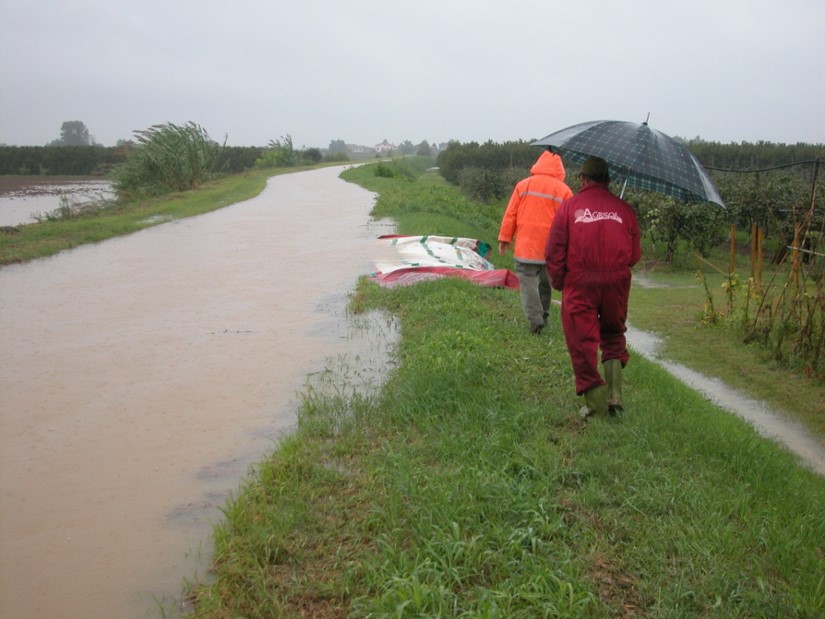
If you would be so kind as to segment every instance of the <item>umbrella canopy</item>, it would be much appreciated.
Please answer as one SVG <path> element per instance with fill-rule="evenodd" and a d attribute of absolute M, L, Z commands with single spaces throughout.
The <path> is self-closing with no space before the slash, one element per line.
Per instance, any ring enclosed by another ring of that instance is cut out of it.
<path fill-rule="evenodd" d="M 685 146 L 662 132 L 652 129 L 645 123 L 604 120 L 582 123 L 560 130 L 532 143 L 535 146 L 544 146 L 579 164 L 590 156 L 599 156 L 610 164 L 612 178 L 627 185 L 645 190 L 657 192 L 685 202 L 712 202 L 724 207 L 724 203 L 711 179 L 701 164 L 688 150 Z"/>

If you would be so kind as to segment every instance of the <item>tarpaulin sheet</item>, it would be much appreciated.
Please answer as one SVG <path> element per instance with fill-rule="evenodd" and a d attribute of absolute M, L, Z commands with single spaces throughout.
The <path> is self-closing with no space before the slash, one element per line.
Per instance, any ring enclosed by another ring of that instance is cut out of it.
<path fill-rule="evenodd" d="M 479 285 L 494 287 L 518 288 L 518 281 L 514 273 L 507 269 L 497 269 L 486 259 L 491 249 L 490 245 L 476 239 L 456 237 L 386 235 L 378 238 L 378 256 L 373 261 L 376 271 L 371 278 L 380 285 L 390 287 L 449 277 L 457 277 L 467 279 Z"/>

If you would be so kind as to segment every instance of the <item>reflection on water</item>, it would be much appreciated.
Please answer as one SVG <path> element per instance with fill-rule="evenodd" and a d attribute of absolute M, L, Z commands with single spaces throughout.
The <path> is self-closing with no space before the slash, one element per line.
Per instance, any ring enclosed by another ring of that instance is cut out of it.
<path fill-rule="evenodd" d="M 61 207 L 61 197 L 70 205 L 75 206 L 113 200 L 116 196 L 111 181 L 94 179 L 55 184 L 38 184 L 36 179 L 19 187 L 0 193 L 0 226 L 16 226 L 22 224 L 34 223 L 37 217 L 52 213 Z"/>
<path fill-rule="evenodd" d="M 385 368 L 386 349 L 394 327 L 376 315 L 358 319 L 367 322 L 353 328 L 344 307 L 358 276 L 370 271 L 370 254 L 377 231 L 368 223 L 374 195 L 339 179 L 340 167 L 274 177 L 260 196 L 206 215 L 165 224 L 125 237 L 64 252 L 53 257 L 0 269 L 0 550 L 0 617 L 150 617 L 179 596 L 182 581 L 200 578 L 209 561 L 209 536 L 224 501 L 237 487 L 252 463 L 258 461 L 295 422 L 295 412 L 307 375 L 329 375 L 330 368 L 350 368 L 334 380 L 341 384 L 363 382 L 369 371 Z"/>

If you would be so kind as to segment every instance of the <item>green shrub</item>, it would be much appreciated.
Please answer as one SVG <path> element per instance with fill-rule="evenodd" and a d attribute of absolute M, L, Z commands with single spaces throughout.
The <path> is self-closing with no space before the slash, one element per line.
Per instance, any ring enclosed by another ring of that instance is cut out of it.
<path fill-rule="evenodd" d="M 285 135 L 279 140 L 271 140 L 267 147 L 256 162 L 255 165 L 260 168 L 285 167 L 296 166 L 297 154 L 294 148 L 292 139 L 290 135 Z"/>
<path fill-rule="evenodd" d="M 137 195 L 154 196 L 192 189 L 213 178 L 219 171 L 223 146 L 210 139 L 205 129 L 192 122 L 179 126 L 171 123 L 153 126 L 148 129 L 135 132 L 138 146 L 129 152 L 124 164 L 113 171 L 116 192 L 121 195 Z"/>
<path fill-rule="evenodd" d="M 292 137 L 288 134 L 277 140 L 271 140 L 255 162 L 255 166 L 262 169 L 281 167 L 290 167 L 302 165 L 314 165 L 320 163 L 324 157 L 319 148 L 306 148 L 299 150 L 294 149 Z"/>
<path fill-rule="evenodd" d="M 395 178 L 399 175 L 396 169 L 392 166 L 384 163 L 380 163 L 375 166 L 374 171 L 375 176 L 386 178 Z"/>

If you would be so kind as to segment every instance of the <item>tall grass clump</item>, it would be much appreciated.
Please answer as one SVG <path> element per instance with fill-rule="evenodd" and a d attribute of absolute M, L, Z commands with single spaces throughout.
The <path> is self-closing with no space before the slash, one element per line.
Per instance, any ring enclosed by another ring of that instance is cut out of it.
<path fill-rule="evenodd" d="M 271 140 L 268 145 L 261 153 L 260 157 L 255 160 L 255 168 L 279 168 L 303 165 L 312 165 L 320 163 L 324 157 L 319 148 L 313 148 L 295 149 L 291 135 L 287 134 L 279 139 Z"/>
<path fill-rule="evenodd" d="M 707 260 L 701 260 L 701 266 L 716 271 L 716 277 L 702 270 L 696 274 L 703 286 L 705 300 L 701 320 L 703 326 L 728 327 L 735 330 L 744 345 L 757 344 L 760 348 L 760 355 L 764 360 L 803 374 L 825 387 L 825 270 L 821 264 L 788 265 L 784 262 L 771 267 L 767 281 L 762 282 L 750 277 L 746 281 L 736 272 L 726 274 Z M 720 275 L 722 280 L 719 288 L 725 296 L 725 302 L 718 302 L 708 280 L 718 280 Z"/>
<path fill-rule="evenodd" d="M 181 126 L 171 123 L 155 125 L 147 129 L 135 132 L 137 146 L 128 153 L 125 163 L 112 171 L 116 190 L 120 196 L 156 196 L 174 192 L 190 190 L 215 177 L 220 170 L 221 154 L 223 146 L 212 140 L 205 129 L 192 121 Z"/>

